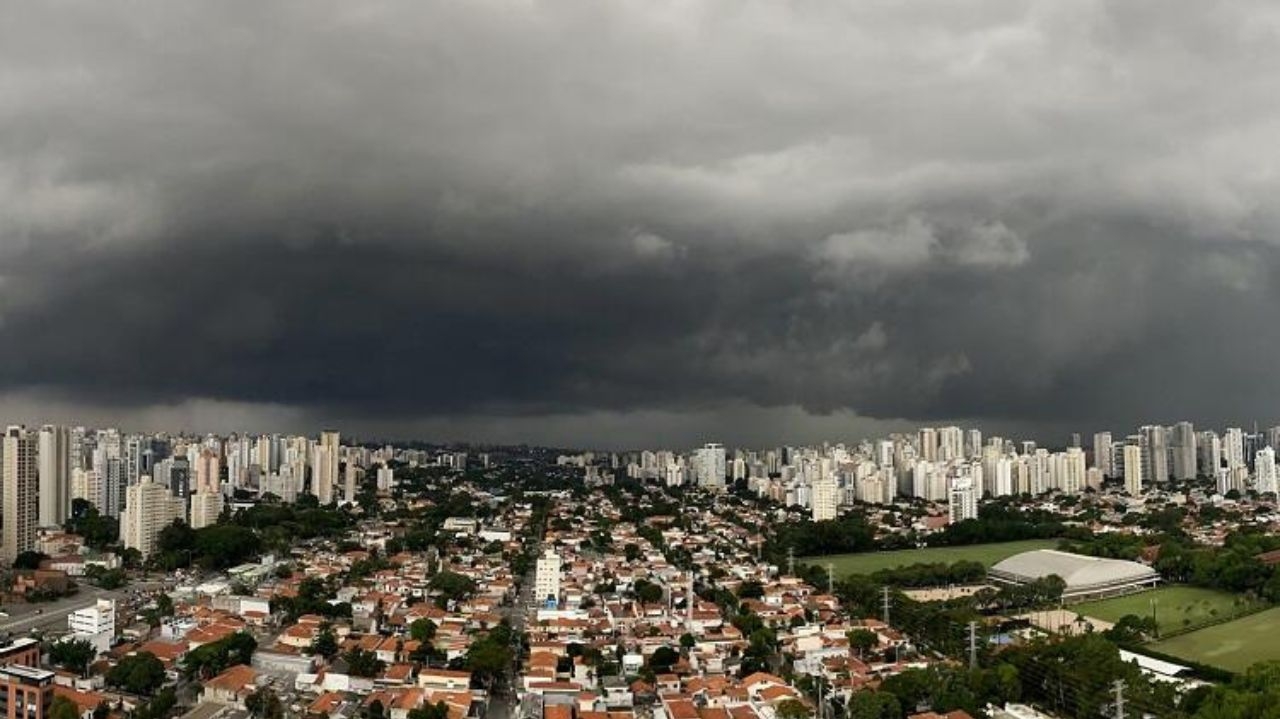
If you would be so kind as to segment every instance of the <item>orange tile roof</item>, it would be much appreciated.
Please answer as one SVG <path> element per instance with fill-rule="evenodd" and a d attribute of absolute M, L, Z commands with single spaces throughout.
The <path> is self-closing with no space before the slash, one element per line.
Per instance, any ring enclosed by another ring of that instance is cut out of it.
<path fill-rule="evenodd" d="M 55 684 L 53 687 L 53 692 L 55 696 L 61 696 L 73 702 L 82 712 L 94 710 L 96 707 L 105 702 L 109 703 L 106 696 L 92 692 L 83 692 L 67 687 Z"/>
<path fill-rule="evenodd" d="M 204 683 L 205 688 L 211 687 L 227 691 L 238 692 L 255 682 L 258 673 L 249 666 L 240 664 L 231 667 L 212 679 Z"/>
<path fill-rule="evenodd" d="M 572 709 L 569 705 L 550 704 L 544 706 L 543 719 L 572 719 L 573 714 Z"/>
<path fill-rule="evenodd" d="M 343 703 L 344 699 L 343 694 L 336 692 L 328 692 L 321 695 L 309 705 L 308 710 L 309 713 L 323 714 L 327 715 L 332 713 Z"/>

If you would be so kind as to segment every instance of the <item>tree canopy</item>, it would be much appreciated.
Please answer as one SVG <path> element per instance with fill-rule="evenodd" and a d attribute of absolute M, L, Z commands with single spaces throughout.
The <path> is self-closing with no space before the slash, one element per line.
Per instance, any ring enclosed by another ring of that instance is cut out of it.
<path fill-rule="evenodd" d="M 153 654 L 144 651 L 129 655 L 120 660 L 107 674 L 105 679 L 108 684 L 135 695 L 144 695 L 151 694 L 165 682 L 165 671 L 163 663 Z"/>

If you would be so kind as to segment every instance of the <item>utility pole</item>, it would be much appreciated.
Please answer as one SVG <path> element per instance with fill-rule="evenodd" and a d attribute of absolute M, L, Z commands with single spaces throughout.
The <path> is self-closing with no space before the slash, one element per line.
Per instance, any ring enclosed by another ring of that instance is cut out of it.
<path fill-rule="evenodd" d="M 828 594 L 834 594 L 834 563 L 827 563 L 828 577 Z"/>
<path fill-rule="evenodd" d="M 1124 705 L 1125 701 L 1123 694 L 1124 688 L 1124 682 L 1121 680 L 1115 680 L 1113 683 L 1113 689 L 1115 693 L 1115 719 L 1125 719 Z"/>
<path fill-rule="evenodd" d="M 890 602 L 889 589 L 887 586 L 882 588 L 883 621 L 887 627 L 890 623 Z"/>
<path fill-rule="evenodd" d="M 816 719 L 822 719 L 823 715 L 823 675 L 821 674 L 814 675 L 817 686 L 817 700 Z"/>
<path fill-rule="evenodd" d="M 969 635 L 969 661 L 970 669 L 977 668 L 977 637 L 976 633 L 977 625 L 977 621 L 971 621 L 968 623 Z"/>

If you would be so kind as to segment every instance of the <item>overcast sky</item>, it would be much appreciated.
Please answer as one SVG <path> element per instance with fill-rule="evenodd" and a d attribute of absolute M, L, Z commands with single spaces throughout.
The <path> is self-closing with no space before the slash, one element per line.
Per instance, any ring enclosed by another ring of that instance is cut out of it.
<path fill-rule="evenodd" d="M 1188 418 L 1212 426 L 1277 422 L 1280 294 L 1280 6 L 1267 2 L 782 2 L 630 0 L 331 2 L 0 2 L 0 411 L 11 420 L 110 423 L 127 427 L 314 431 L 326 423 L 349 434 L 603 446 L 837 440 L 952 419 L 1060 443 L 1066 433 Z"/>

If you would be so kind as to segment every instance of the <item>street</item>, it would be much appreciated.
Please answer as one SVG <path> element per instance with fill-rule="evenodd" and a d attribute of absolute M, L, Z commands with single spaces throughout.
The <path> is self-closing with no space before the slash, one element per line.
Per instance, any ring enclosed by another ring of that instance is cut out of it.
<path fill-rule="evenodd" d="M 531 568 L 521 582 L 517 596 L 511 605 L 502 609 L 510 624 L 515 638 L 513 665 L 505 676 L 499 680 L 490 698 L 485 715 L 485 719 L 521 719 L 518 685 L 518 670 L 521 660 L 522 642 L 528 614 L 531 608 L 532 596 L 536 569 Z"/>
<path fill-rule="evenodd" d="M 24 633 L 36 628 L 55 627 L 63 630 L 67 625 L 66 618 L 71 612 L 93 606 L 99 598 L 119 599 L 128 593 L 128 589 L 106 590 L 81 583 L 79 592 L 73 596 L 46 603 L 20 604 L 6 604 L 1 608 L 11 616 L 0 620 L 0 632 Z"/>

